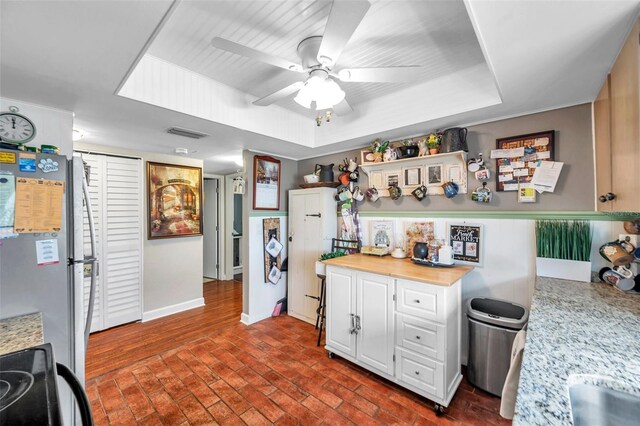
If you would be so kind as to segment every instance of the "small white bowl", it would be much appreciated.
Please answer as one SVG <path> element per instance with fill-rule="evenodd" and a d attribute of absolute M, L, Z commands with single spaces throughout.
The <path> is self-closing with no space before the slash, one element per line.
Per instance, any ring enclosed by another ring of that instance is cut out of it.
<path fill-rule="evenodd" d="M 305 183 L 309 184 L 312 183 L 318 183 L 319 181 L 319 176 L 314 174 L 308 174 L 310 175 L 305 175 L 304 178 Z"/>

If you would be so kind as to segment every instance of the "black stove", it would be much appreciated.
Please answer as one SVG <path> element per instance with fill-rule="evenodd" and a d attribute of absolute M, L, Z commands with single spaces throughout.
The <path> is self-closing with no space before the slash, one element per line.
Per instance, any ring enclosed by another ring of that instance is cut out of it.
<path fill-rule="evenodd" d="M 57 373 L 51 344 L 42 345 L 0 356 L 0 425 L 62 425 L 56 380 Z"/>

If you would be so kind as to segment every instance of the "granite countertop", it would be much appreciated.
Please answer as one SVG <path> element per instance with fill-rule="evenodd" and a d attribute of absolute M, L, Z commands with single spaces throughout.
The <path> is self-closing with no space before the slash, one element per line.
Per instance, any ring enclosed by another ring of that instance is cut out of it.
<path fill-rule="evenodd" d="M 568 386 L 573 383 L 587 383 L 600 385 L 640 396 L 640 296 L 623 293 L 604 283 L 587 283 L 538 277 L 532 303 L 513 425 L 564 425 L 572 423 Z"/>
<path fill-rule="evenodd" d="M 360 254 L 350 254 L 350 255 L 329 259 L 323 261 L 326 265 L 347 268 L 375 274 L 421 282 L 443 286 L 450 286 L 454 284 L 473 269 L 472 267 L 459 265 L 448 267 L 431 267 L 414 264 L 409 258 L 401 259 L 394 258 L 390 256 L 376 256 Z"/>
<path fill-rule="evenodd" d="M 42 319 L 41 313 L 34 313 L 23 315 L 0 320 L 0 355 L 39 345 L 44 343 Z"/>

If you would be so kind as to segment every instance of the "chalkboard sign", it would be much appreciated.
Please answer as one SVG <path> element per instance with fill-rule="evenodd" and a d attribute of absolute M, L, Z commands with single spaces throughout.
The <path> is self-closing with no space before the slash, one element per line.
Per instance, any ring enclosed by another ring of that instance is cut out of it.
<path fill-rule="evenodd" d="M 484 258 L 482 241 L 483 225 L 477 224 L 448 224 L 448 236 L 449 244 L 453 249 L 453 256 L 456 263 L 472 265 L 473 266 L 481 266 Z"/>

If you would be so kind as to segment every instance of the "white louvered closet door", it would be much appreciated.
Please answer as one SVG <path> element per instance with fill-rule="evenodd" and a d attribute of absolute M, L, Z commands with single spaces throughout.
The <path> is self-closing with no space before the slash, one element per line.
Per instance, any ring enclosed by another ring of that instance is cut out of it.
<path fill-rule="evenodd" d="M 96 229 L 98 245 L 99 275 L 96 301 L 94 308 L 94 324 L 92 332 L 141 319 L 142 309 L 142 259 L 143 211 L 143 173 L 141 160 L 99 155 L 83 154 L 83 158 L 91 165 L 94 161 L 97 165 L 95 183 L 93 177 L 89 187 L 95 186 L 97 194 L 95 204 L 99 213 L 95 216 L 100 218 L 100 226 Z M 88 277 L 85 286 L 85 292 L 88 297 Z M 88 238 L 88 229 L 85 230 L 85 242 Z"/>

